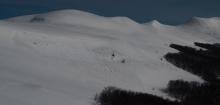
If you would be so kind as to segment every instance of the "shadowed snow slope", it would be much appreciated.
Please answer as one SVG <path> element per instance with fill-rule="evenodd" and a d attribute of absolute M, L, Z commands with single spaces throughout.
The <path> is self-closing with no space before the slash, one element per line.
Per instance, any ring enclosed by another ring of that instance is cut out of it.
<path fill-rule="evenodd" d="M 137 23 L 125 17 L 104 17 L 76 10 L 64 10 L 41 14 L 18 17 L 0 21 L 0 104 L 5 105 L 91 105 L 93 102 L 93 96 L 107 86 L 115 86 L 120 88 L 149 93 L 166 98 L 170 98 L 160 90 L 166 87 L 167 83 L 171 80 L 181 79 L 189 81 L 194 81 L 203 82 L 203 80 L 196 76 L 175 67 L 171 65 L 161 58 L 168 52 L 176 52 L 167 46 L 172 43 L 192 46 L 194 41 L 201 42 L 219 42 L 220 38 L 219 25 L 219 18 L 204 19 L 196 18 L 191 22 L 184 25 L 176 26 L 172 26 L 164 25 L 156 21 L 144 24 Z M 203 27 L 216 27 L 211 28 L 207 31 L 203 31 Z M 213 32 L 214 34 L 206 33 Z"/>

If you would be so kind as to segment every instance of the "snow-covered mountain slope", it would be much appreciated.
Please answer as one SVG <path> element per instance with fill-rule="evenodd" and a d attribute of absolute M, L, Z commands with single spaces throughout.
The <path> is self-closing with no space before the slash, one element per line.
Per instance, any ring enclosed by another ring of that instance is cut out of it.
<path fill-rule="evenodd" d="M 153 21 L 145 24 L 139 24 L 125 17 L 104 17 L 76 10 L 63 10 L 48 13 L 18 17 L 0 21 L 0 104 L 5 105 L 92 105 L 94 96 L 101 91 L 104 87 L 111 86 L 115 86 L 120 88 L 148 93 L 167 98 L 170 98 L 160 90 L 166 87 L 168 82 L 171 80 L 181 79 L 189 81 L 193 81 L 204 82 L 201 78 L 175 67 L 164 60 L 163 57 L 167 52 L 177 52 L 169 47 L 169 44 L 173 43 L 192 46 L 194 41 L 201 42 L 210 42 L 212 43 L 220 41 L 220 20 L 217 18 L 204 19 L 200 18 L 194 18 L 189 22 L 183 25 L 175 26 L 163 25 L 157 21 Z"/>

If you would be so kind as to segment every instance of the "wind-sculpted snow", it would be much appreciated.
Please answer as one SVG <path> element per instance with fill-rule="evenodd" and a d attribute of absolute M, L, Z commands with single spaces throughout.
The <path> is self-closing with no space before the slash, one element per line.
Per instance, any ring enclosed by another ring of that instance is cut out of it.
<path fill-rule="evenodd" d="M 172 65 L 162 58 L 169 52 L 175 52 L 177 51 L 168 47 L 172 43 L 193 46 L 193 42 L 219 42 L 219 28 L 215 22 L 209 24 L 214 24 L 216 28 L 212 28 L 207 32 L 212 32 L 216 34 L 211 34 L 203 31 L 203 28 L 192 25 L 185 25 L 173 26 L 165 25 L 156 21 L 144 24 L 140 24 L 126 17 L 108 17 L 98 16 L 93 14 L 75 10 L 64 10 L 47 13 L 17 17 L 0 21 L 0 104 L 5 105 L 91 105 L 96 94 L 100 92 L 106 87 L 111 86 L 127 90 L 146 93 L 165 98 L 173 99 L 162 91 L 166 87 L 170 80 L 180 80 L 202 82 L 204 81 L 199 77 Z M 215 21 L 219 20 L 214 18 Z"/>

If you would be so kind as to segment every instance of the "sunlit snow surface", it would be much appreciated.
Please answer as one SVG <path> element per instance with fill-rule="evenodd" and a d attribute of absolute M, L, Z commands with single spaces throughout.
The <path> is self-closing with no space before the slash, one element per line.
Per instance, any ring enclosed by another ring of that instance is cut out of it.
<path fill-rule="evenodd" d="M 100 92 L 104 87 L 113 86 L 130 90 L 144 92 L 166 98 L 170 97 L 159 90 L 165 88 L 170 80 L 183 79 L 182 80 L 203 82 L 203 80 L 196 76 L 179 69 L 165 61 L 162 57 L 169 52 L 177 52 L 168 46 L 172 43 L 193 46 L 193 42 L 208 42 L 212 43 L 220 41 L 220 18 L 201 18 L 195 17 L 184 25 L 172 26 L 162 24 L 155 20 L 144 24 L 140 24 L 125 17 L 104 17 L 76 10 L 64 10 L 41 14 L 18 17 L 0 21 L 0 105 L 92 105 L 95 94 Z"/>

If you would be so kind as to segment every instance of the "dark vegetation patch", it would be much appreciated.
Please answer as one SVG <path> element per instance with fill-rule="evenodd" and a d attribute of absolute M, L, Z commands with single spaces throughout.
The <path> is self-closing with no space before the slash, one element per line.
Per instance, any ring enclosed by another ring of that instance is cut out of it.
<path fill-rule="evenodd" d="M 164 90 L 173 97 L 177 98 L 181 100 L 181 104 L 186 105 L 220 105 L 220 79 L 219 81 L 220 73 L 220 46 L 219 44 L 197 43 L 196 41 L 195 45 L 201 48 L 202 49 L 196 49 L 192 47 L 184 46 L 175 44 L 171 44 L 170 47 L 175 49 L 179 51 L 178 53 L 169 53 L 164 56 L 165 59 L 172 64 L 182 69 L 192 73 L 199 76 L 205 80 L 206 82 L 202 84 L 201 84 L 194 82 L 188 82 L 180 80 L 174 80 L 169 82 L 167 89 Z"/>
<path fill-rule="evenodd" d="M 100 93 L 95 96 L 95 105 L 220 105 L 220 48 L 220 44 L 195 43 L 196 46 L 201 47 L 198 49 L 192 47 L 179 45 L 175 44 L 171 44 L 170 47 L 175 49 L 179 51 L 178 53 L 169 53 L 164 56 L 166 60 L 175 66 L 199 76 L 205 80 L 205 83 L 191 82 L 180 80 L 174 80 L 170 81 L 166 89 L 162 90 L 172 97 L 180 100 L 178 101 L 173 101 L 145 93 L 130 91 L 114 87 L 107 87 Z"/>
<path fill-rule="evenodd" d="M 169 81 L 168 88 L 164 91 L 169 94 L 170 94 L 170 96 L 174 97 L 181 100 L 181 104 L 184 105 L 220 105 L 220 90 L 219 85 L 214 84 L 210 83 L 198 84 L 200 83 L 192 82 L 188 82 L 180 80 Z"/>
<path fill-rule="evenodd" d="M 95 100 L 95 105 L 181 105 L 177 102 L 175 102 L 165 99 L 152 95 L 145 93 L 130 91 L 121 89 L 114 87 L 106 87 L 101 93 L 96 95 Z"/>
<path fill-rule="evenodd" d="M 41 17 L 35 16 L 37 17 L 33 17 L 30 21 L 31 22 L 44 22 L 46 20 L 42 17 Z"/>

